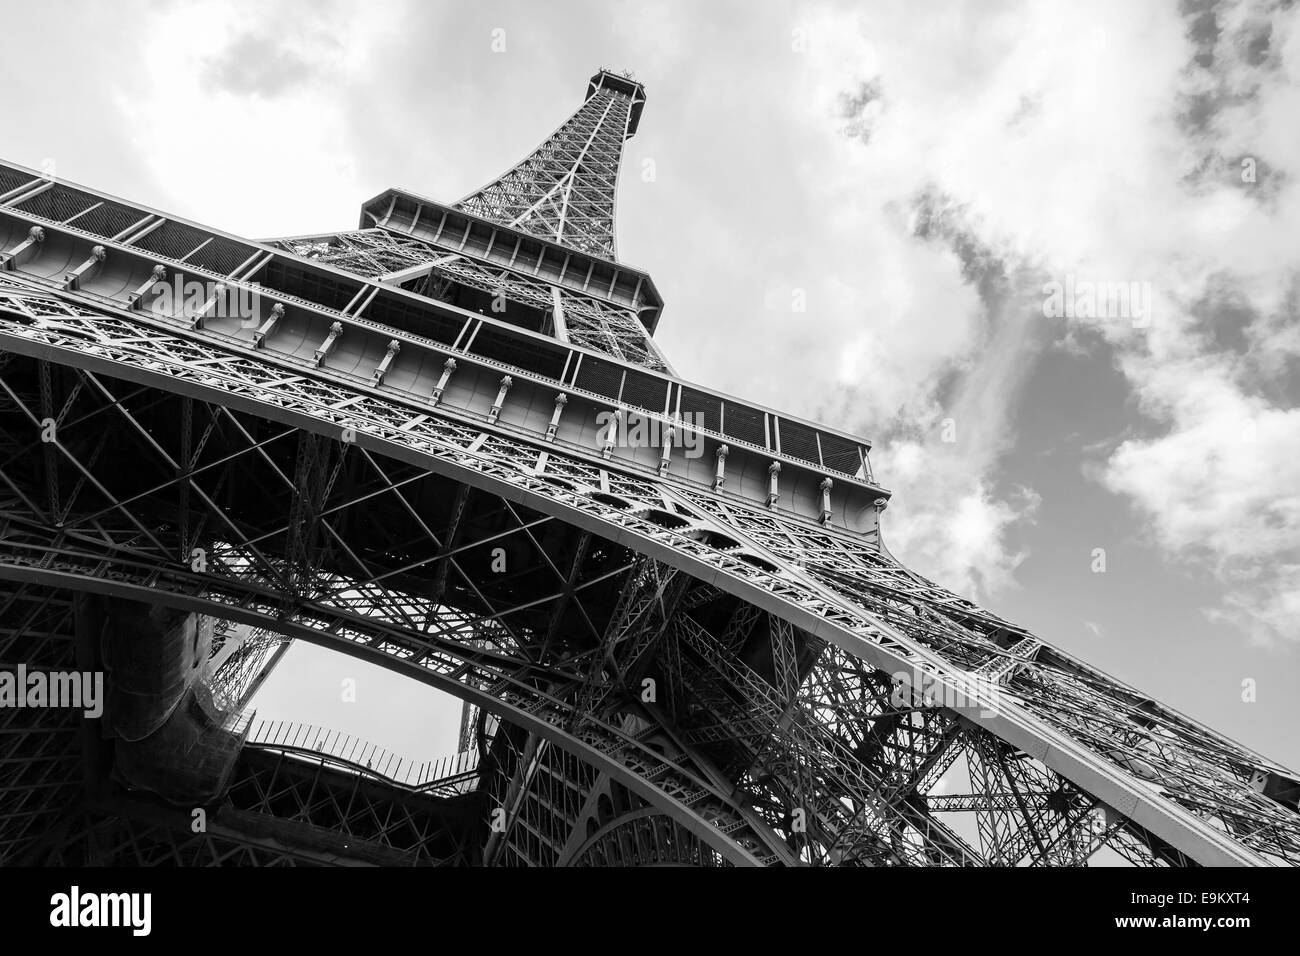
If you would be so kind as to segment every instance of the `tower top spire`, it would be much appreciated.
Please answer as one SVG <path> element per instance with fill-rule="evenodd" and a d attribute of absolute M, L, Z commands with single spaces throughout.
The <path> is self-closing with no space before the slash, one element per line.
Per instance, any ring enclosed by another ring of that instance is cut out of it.
<path fill-rule="evenodd" d="M 645 100 L 644 86 L 627 73 L 622 74 L 602 68 L 590 78 L 585 100 L 576 112 L 522 161 L 501 176 L 462 199 L 456 208 L 606 259 L 616 259 L 615 216 L 616 192 L 624 142 L 636 132 Z"/>
<path fill-rule="evenodd" d="M 587 96 L 589 98 L 600 89 L 610 89 L 632 99 L 632 108 L 626 135 L 629 138 L 635 134 L 645 100 L 644 85 L 636 80 L 632 71 L 615 71 L 603 67 L 590 78 Z"/>

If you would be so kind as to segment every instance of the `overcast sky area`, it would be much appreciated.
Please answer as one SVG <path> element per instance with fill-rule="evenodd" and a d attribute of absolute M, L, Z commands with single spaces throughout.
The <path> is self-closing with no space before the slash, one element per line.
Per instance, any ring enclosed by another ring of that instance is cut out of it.
<path fill-rule="evenodd" d="M 919 571 L 1265 755 L 1300 768 L 1300 119 L 1300 4 L 1288 2 L 654 3 L 64 3 L 8 9 L 0 80 L 12 99 L 0 137 L 0 156 L 240 235 L 263 238 L 355 228 L 360 202 L 393 185 L 453 202 L 514 164 L 577 108 L 596 68 L 631 70 L 647 89 L 647 108 L 625 155 L 619 210 L 619 258 L 651 273 L 667 304 L 656 336 L 682 376 L 871 438 L 876 477 L 895 494 L 883 522 L 887 546 Z M 456 704 L 391 676 L 310 648 L 294 647 L 259 698 L 261 714 L 329 724 L 420 759 L 454 750 Z M 1051 282 L 1078 290 L 1132 284 L 1128 315 L 1050 314 Z M 340 681 L 358 680 L 357 703 L 340 704 Z"/>

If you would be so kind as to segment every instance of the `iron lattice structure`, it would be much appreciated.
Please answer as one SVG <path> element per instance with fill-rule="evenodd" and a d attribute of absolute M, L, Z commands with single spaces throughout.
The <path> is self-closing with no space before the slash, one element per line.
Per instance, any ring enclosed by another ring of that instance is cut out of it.
<path fill-rule="evenodd" d="M 505 174 L 458 202 L 457 207 L 486 219 L 504 223 L 567 246 L 608 259 L 616 259 L 615 218 L 616 195 L 624 142 L 635 133 L 645 99 L 643 89 L 630 78 L 602 71 L 592 78 L 584 104 L 532 153 Z"/>
<path fill-rule="evenodd" d="M 257 244 L 9 165 L 0 168 L 0 665 L 54 669 L 111 665 L 112 688 L 135 686 L 113 635 L 130 621 L 176 662 L 173 699 L 110 707 L 103 728 L 64 710 L 0 710 L 0 860 L 37 862 L 586 865 L 1256 865 L 1300 863 L 1297 776 L 907 569 L 883 545 L 879 523 L 890 494 L 874 480 L 866 440 L 679 379 L 651 340 L 663 305 L 649 277 L 614 258 L 614 202 L 623 141 L 635 131 L 645 94 L 630 77 L 597 72 L 580 110 L 522 164 L 453 207 L 395 189 L 364 203 L 358 231 Z M 391 667 L 468 703 L 464 754 L 442 769 L 394 770 L 317 729 L 251 731 L 187 701 L 244 696 L 274 633 Z M 243 628 L 244 648 L 203 669 L 196 620 Z M 212 827 L 196 837 L 186 808 L 207 807 Z M 183 780 L 169 771 L 180 746 L 191 756 Z"/>

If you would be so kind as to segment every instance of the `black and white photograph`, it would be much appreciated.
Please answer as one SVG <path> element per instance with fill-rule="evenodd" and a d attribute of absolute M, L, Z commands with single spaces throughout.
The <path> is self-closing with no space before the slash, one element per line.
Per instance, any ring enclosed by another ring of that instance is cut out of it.
<path fill-rule="evenodd" d="M 2 0 L 0 11 L 0 621 L 0 879 L 39 896 L 35 908 L 0 902 L 4 925 L 105 930 L 103 938 L 160 937 L 184 898 L 304 892 L 322 938 L 343 877 L 235 877 L 231 868 L 381 868 L 366 892 L 396 892 L 414 910 L 464 879 L 410 869 L 675 868 L 672 877 L 601 875 L 592 889 L 655 894 L 656 909 L 743 885 L 700 868 L 892 870 L 772 883 L 782 898 L 819 888 L 903 907 L 948 881 L 934 869 L 999 870 L 962 884 L 985 924 L 1052 890 L 1112 938 L 1204 932 L 1220 946 L 1286 920 L 1260 896 L 1281 876 L 1197 872 L 1300 867 L 1300 390 L 1300 4 L 1292 0 L 498 0 Z M 473 896 L 545 891 L 547 879 L 484 875 Z"/>

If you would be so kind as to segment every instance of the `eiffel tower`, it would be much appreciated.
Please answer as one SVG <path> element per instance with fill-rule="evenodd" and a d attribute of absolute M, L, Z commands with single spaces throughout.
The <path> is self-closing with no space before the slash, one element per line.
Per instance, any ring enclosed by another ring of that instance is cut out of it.
<path fill-rule="evenodd" d="M 576 112 L 513 169 L 451 206 L 399 188 L 365 201 L 356 230 L 254 242 L 10 164 L 0 170 L 0 672 L 102 675 L 104 712 L 7 704 L 0 713 L 0 859 L 9 864 L 154 864 L 1075 866 L 1294 865 L 1300 862 L 1298 776 L 915 573 L 891 556 L 880 533 L 889 492 L 875 479 L 868 440 L 681 379 L 652 338 L 665 306 L 650 276 L 616 257 L 615 204 L 623 146 L 640 125 L 646 92 L 630 75 L 600 69 Z M 256 723 L 247 702 L 291 639 L 380 665 L 464 701 L 460 754 L 417 766 L 325 728 Z"/>

